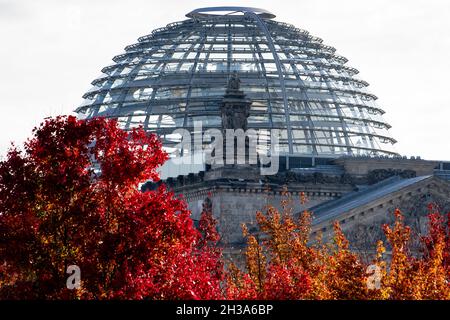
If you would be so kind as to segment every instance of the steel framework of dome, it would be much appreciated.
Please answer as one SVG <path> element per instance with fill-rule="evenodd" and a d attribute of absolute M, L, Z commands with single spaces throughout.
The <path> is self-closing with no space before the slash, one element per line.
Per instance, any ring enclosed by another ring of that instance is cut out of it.
<path fill-rule="evenodd" d="M 138 39 L 138 43 L 126 47 L 125 52 L 113 58 L 114 64 L 101 69 L 104 75 L 92 82 L 93 86 L 84 96 L 85 100 L 76 111 L 80 116 L 88 118 L 99 116 L 117 118 L 126 130 L 141 125 L 148 131 L 157 133 L 162 139 L 166 150 L 173 152 L 173 146 L 180 142 L 180 136 L 172 134 L 176 128 L 185 128 L 194 132 L 194 121 L 200 121 L 204 129 L 221 127 L 220 106 L 230 74 L 237 71 L 242 84 L 241 88 L 253 103 L 248 120 L 249 128 L 260 130 L 281 129 L 280 150 L 282 154 L 291 155 L 333 156 L 361 154 L 376 155 L 397 155 L 392 146 L 396 141 L 387 133 L 390 126 L 382 118 L 383 110 L 374 102 L 377 98 L 366 90 L 368 83 L 355 77 L 358 71 L 346 65 L 347 59 L 335 53 L 335 48 L 323 44 L 322 40 L 292 25 L 271 20 L 276 16 L 266 10 L 240 7 L 199 8 L 186 15 L 189 19 L 170 24 Z"/>

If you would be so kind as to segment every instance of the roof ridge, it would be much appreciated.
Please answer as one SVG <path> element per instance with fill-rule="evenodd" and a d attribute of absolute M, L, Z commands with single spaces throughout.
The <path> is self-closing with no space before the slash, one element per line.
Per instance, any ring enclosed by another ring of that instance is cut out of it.
<path fill-rule="evenodd" d="M 360 191 L 353 192 L 347 196 L 327 202 L 324 206 L 319 205 L 310 209 L 315 216 L 315 224 L 329 218 L 353 209 L 356 207 L 363 205 L 387 195 L 393 192 L 398 191 L 413 184 L 433 177 L 432 175 L 427 175 L 411 178 L 403 179 L 399 177 L 396 179 L 390 179 L 394 177 L 383 180 L 384 184 L 379 183 L 372 186 L 369 190 L 367 189 Z M 382 190 L 378 188 L 382 186 Z"/>

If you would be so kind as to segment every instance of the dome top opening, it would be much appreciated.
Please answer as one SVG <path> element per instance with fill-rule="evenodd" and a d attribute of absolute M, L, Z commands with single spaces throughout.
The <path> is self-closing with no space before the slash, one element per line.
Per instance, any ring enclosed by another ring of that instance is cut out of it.
<path fill-rule="evenodd" d="M 207 18 L 224 16 L 235 15 L 242 15 L 246 13 L 253 13 L 258 15 L 262 18 L 267 19 L 275 19 L 276 15 L 264 9 L 248 7 L 230 6 L 223 6 L 221 7 L 209 7 L 201 8 L 194 10 L 186 15 L 186 17 L 191 18 Z"/>

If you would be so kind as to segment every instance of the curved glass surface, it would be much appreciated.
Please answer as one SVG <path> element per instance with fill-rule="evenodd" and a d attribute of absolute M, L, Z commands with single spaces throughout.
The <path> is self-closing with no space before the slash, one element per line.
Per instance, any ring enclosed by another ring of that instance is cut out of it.
<path fill-rule="evenodd" d="M 146 130 L 159 134 L 168 152 L 175 152 L 174 146 L 180 142 L 180 136 L 172 133 L 176 128 L 185 128 L 194 133 L 194 122 L 201 121 L 203 130 L 221 127 L 220 106 L 229 76 L 235 71 L 239 73 L 241 88 L 253 102 L 249 119 L 249 128 L 260 130 L 281 129 L 280 150 L 283 154 L 333 156 L 358 154 L 379 155 L 392 155 L 397 154 L 393 148 L 395 141 L 388 132 L 390 125 L 383 120 L 384 111 L 376 104 L 377 97 L 367 91 L 368 83 L 357 78 L 357 70 L 347 65 L 347 59 L 337 54 L 334 48 L 323 44 L 322 40 L 292 25 L 272 20 L 274 15 L 261 9 L 257 12 L 249 8 L 237 8 L 223 7 L 212 14 L 204 14 L 207 8 L 191 12 L 186 20 L 170 24 L 138 39 L 137 43 L 127 46 L 124 53 L 113 58 L 114 63 L 102 69 L 103 75 L 92 82 L 93 86 L 84 96 L 85 101 L 76 111 L 80 116 L 89 118 L 99 116 L 117 118 L 125 130 L 142 125 Z"/>

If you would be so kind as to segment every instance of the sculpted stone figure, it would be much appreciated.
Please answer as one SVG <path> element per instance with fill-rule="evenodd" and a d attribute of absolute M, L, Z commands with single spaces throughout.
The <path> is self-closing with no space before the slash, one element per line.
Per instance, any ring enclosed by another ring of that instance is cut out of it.
<path fill-rule="evenodd" d="M 233 110 L 229 109 L 224 109 L 222 115 L 222 125 L 223 129 L 232 129 L 234 128 L 233 117 Z"/>
<path fill-rule="evenodd" d="M 228 82 L 228 90 L 231 91 L 237 91 L 240 89 L 240 85 L 241 81 L 238 76 L 238 73 L 234 71 L 230 78 Z"/>
<path fill-rule="evenodd" d="M 240 86 L 241 80 L 240 80 L 237 72 L 234 72 L 231 76 L 228 82 L 226 93 L 222 102 L 221 109 L 222 122 L 222 126 L 224 130 L 229 129 L 233 129 L 235 130 L 240 129 L 247 130 L 247 127 L 251 101 L 247 100 L 245 94 L 240 90 Z"/>
<path fill-rule="evenodd" d="M 245 132 L 247 129 L 247 123 L 248 123 L 247 119 L 249 115 L 249 112 L 247 108 L 241 108 L 243 107 L 236 109 L 233 114 L 232 119 L 232 125 L 231 129 L 243 129 Z"/>

